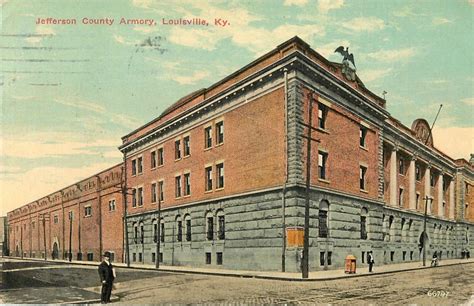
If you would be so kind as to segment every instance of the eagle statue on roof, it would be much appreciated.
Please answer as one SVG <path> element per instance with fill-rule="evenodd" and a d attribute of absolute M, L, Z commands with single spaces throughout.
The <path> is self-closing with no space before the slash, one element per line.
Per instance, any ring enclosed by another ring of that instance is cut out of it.
<path fill-rule="evenodd" d="M 353 54 L 349 52 L 349 47 L 346 47 L 345 51 L 343 46 L 339 46 L 334 52 L 340 53 L 343 57 L 342 66 L 342 73 L 347 80 L 351 81 L 355 81 L 356 79 L 356 67 Z M 349 62 L 351 62 L 352 63 L 354 68 L 351 68 Z"/>
<path fill-rule="evenodd" d="M 349 53 L 349 47 L 346 47 L 345 51 L 343 46 L 339 46 L 334 52 L 340 53 L 343 57 L 343 62 L 345 61 L 349 61 L 356 67 L 353 54 L 351 53 Z"/>

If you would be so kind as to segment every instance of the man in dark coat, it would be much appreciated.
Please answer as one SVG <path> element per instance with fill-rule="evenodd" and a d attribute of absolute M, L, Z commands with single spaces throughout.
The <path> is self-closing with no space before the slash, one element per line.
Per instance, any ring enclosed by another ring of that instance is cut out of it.
<path fill-rule="evenodd" d="M 98 270 L 100 278 L 102 284 L 101 297 L 101 303 L 109 303 L 114 279 L 115 279 L 115 271 L 110 261 L 111 254 L 108 251 L 103 254 L 103 260 L 99 266 Z"/>
<path fill-rule="evenodd" d="M 372 272 L 373 266 L 375 261 L 374 260 L 373 254 L 372 251 L 369 251 L 367 257 L 367 262 L 369 265 L 369 272 Z"/>

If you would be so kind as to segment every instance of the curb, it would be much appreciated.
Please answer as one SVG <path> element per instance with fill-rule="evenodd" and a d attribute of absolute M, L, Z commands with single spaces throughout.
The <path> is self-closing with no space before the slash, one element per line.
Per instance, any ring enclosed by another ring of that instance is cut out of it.
<path fill-rule="evenodd" d="M 164 273 L 189 274 L 219 276 L 224 277 L 245 278 L 262 279 L 283 281 L 306 282 L 328 281 L 348 278 L 365 277 L 390 274 L 434 268 L 440 268 L 448 266 L 470 264 L 474 264 L 474 260 L 469 262 L 448 263 L 440 266 L 434 267 L 427 266 L 421 267 L 406 268 L 397 270 L 358 274 L 347 274 L 340 276 L 317 278 L 311 278 L 305 279 L 292 277 L 288 277 L 265 275 L 260 275 L 244 274 L 207 271 L 177 270 L 179 269 L 158 269 L 150 267 L 124 266 L 115 266 L 116 268 L 137 270 L 152 271 Z M 47 260 L 47 261 L 40 259 L 24 259 L 13 257 L 5 257 L 9 259 L 34 261 L 63 264 L 90 266 L 96 266 L 98 262 L 73 262 L 58 260 Z"/>

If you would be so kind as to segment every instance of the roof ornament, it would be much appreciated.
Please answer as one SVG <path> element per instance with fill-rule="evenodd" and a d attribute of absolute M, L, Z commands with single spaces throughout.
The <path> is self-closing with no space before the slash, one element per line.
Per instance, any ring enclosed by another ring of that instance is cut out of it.
<path fill-rule="evenodd" d="M 340 53 L 343 57 L 342 66 L 342 73 L 347 80 L 351 81 L 355 81 L 356 79 L 356 67 L 354 59 L 354 55 L 351 53 L 349 53 L 349 47 L 346 47 L 345 51 L 343 46 L 339 46 L 334 52 L 335 53 Z M 350 67 L 351 62 L 354 68 Z"/>

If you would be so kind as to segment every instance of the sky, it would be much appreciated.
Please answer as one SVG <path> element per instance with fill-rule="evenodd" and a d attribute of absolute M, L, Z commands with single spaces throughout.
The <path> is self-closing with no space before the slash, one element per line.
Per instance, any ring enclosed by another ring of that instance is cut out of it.
<path fill-rule="evenodd" d="M 117 148 L 121 143 L 121 137 L 155 118 L 172 103 L 191 92 L 211 85 L 297 34 L 328 60 L 340 62 L 342 57 L 333 51 L 340 45 L 347 46 L 354 55 L 358 75 L 369 89 L 380 96 L 386 90 L 387 110 L 409 128 L 416 118 L 425 118 L 431 124 L 441 103 L 443 107 L 433 132 L 435 146 L 452 157 L 469 159 L 470 153 L 474 153 L 473 42 L 474 0 L 429 1 L 333 0 L 267 0 L 211 1 L 115 0 L 49 1 L 1 0 L 0 37 L 0 215 L 90 176 L 120 162 L 123 158 Z M 194 18 L 209 25 L 174 25 L 169 21 Z M 76 24 L 51 24 L 47 18 L 76 20 Z M 127 19 L 142 20 L 142 24 L 126 24 Z M 104 18 L 110 24 L 93 24 Z"/>

